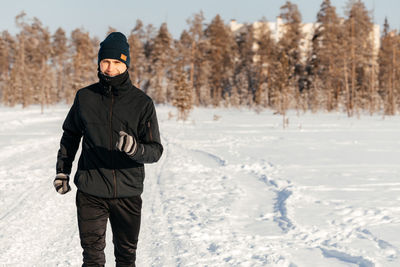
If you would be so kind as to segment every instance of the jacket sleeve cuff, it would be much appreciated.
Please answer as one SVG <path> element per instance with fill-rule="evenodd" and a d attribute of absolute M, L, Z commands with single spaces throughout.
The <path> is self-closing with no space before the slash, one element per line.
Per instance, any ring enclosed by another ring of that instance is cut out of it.
<path fill-rule="evenodd" d="M 135 149 L 136 151 L 130 155 L 129 154 L 130 158 L 131 158 L 136 161 L 141 162 L 141 161 L 143 158 L 144 153 L 144 149 L 145 149 L 143 144 L 137 143 L 136 149 Z"/>

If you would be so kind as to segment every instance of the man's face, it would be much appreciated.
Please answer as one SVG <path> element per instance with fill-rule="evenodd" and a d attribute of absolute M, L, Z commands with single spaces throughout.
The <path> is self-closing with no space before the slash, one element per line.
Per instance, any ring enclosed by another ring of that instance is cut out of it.
<path fill-rule="evenodd" d="M 117 75 L 121 74 L 126 71 L 127 67 L 126 67 L 125 63 L 115 59 L 102 59 L 100 63 L 100 71 L 105 74 L 112 77 Z"/>

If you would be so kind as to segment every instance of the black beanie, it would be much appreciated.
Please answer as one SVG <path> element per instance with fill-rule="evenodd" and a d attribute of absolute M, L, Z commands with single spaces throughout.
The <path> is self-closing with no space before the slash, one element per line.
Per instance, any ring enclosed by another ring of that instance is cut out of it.
<path fill-rule="evenodd" d="M 100 61 L 107 58 L 114 59 L 118 60 L 126 64 L 127 68 L 129 68 L 130 59 L 129 46 L 127 39 L 123 33 L 117 32 L 112 32 L 106 37 L 104 41 L 100 43 L 100 48 L 98 54 L 98 64 L 100 64 Z"/>

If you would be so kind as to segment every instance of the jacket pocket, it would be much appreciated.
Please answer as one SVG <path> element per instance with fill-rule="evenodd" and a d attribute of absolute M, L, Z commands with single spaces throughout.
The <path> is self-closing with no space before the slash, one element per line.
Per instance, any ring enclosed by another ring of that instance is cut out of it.
<path fill-rule="evenodd" d="M 142 187 L 144 177 L 142 176 L 144 175 L 143 166 L 137 166 L 137 167 L 126 169 L 119 169 L 118 172 L 117 177 L 117 181 L 121 182 L 120 186 L 125 187 Z"/>

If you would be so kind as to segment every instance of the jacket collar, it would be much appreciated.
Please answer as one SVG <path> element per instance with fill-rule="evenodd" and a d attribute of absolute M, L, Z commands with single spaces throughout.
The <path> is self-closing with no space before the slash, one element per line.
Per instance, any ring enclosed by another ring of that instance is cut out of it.
<path fill-rule="evenodd" d="M 132 85 L 129 75 L 128 70 L 125 71 L 125 72 L 116 76 L 110 77 L 99 71 L 98 72 L 99 83 L 102 85 L 104 91 L 102 92 L 109 96 L 111 93 L 116 96 L 127 92 L 131 89 Z"/>

